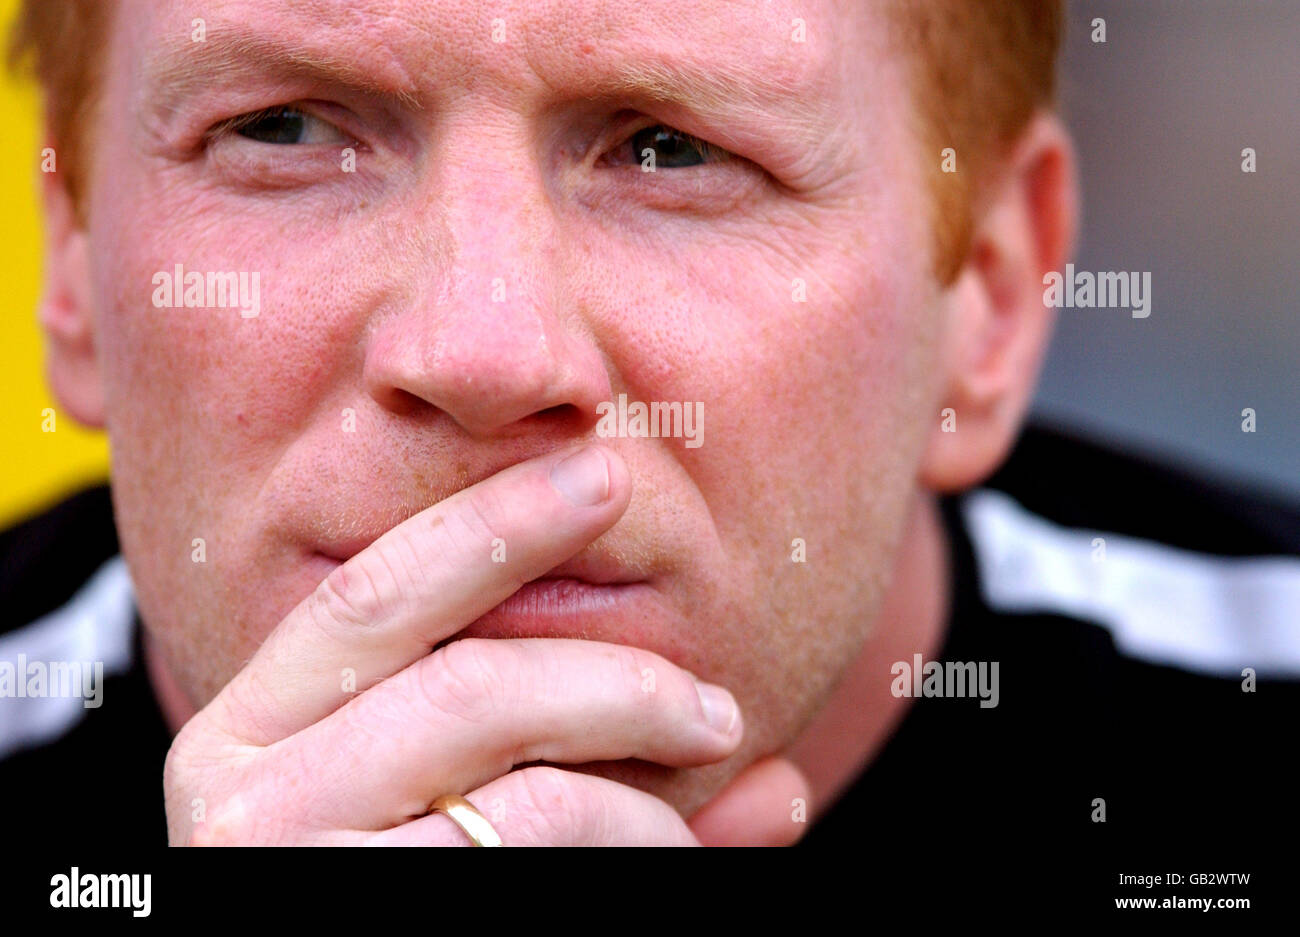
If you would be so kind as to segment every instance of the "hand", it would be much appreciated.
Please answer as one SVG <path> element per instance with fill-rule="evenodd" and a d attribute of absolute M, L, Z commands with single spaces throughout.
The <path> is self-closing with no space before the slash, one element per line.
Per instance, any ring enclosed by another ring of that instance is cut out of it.
<path fill-rule="evenodd" d="M 679 767 L 719 762 L 737 750 L 744 725 L 732 696 L 646 650 L 592 641 L 553 639 L 459 639 L 429 652 L 527 583 L 563 562 L 614 524 L 630 502 L 631 479 L 617 454 L 600 446 L 574 454 L 551 454 L 509 468 L 404 521 L 334 571 L 273 630 L 251 661 L 176 737 L 163 773 L 170 839 L 175 844 L 261 843 L 466 845 L 466 835 L 442 814 L 425 815 L 430 802 L 443 793 L 464 793 L 511 845 L 695 844 L 693 831 L 668 804 L 633 787 L 557 767 L 516 765 L 543 760 L 556 765 L 633 758 Z M 699 820 L 709 841 L 756 842 L 796 836 L 787 796 L 798 775 L 769 761 L 731 785 L 720 810 L 707 806 Z M 760 802 L 767 809 L 732 820 L 725 805 Z M 508 563 L 491 562 L 495 537 L 508 543 Z M 647 667 L 655 672 L 655 692 L 643 692 L 641 675 Z M 355 673 L 355 692 L 344 691 L 344 673 Z"/>

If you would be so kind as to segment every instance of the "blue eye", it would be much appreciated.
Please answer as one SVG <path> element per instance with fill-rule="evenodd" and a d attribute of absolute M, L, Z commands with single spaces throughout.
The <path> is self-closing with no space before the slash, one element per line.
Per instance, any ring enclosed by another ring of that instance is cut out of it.
<path fill-rule="evenodd" d="M 276 107 L 252 113 L 238 118 L 233 129 L 235 133 L 258 142 L 273 144 L 346 144 L 350 140 L 336 127 L 327 121 L 293 107 Z"/>
<path fill-rule="evenodd" d="M 725 161 L 731 155 L 724 150 L 688 134 L 663 125 L 656 125 L 639 130 L 630 140 L 634 161 L 644 160 L 647 149 L 653 153 L 656 168 L 684 168 L 711 162 Z"/>

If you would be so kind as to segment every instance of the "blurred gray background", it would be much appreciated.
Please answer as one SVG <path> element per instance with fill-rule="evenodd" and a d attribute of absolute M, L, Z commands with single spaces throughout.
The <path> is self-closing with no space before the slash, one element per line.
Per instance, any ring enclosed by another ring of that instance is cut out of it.
<path fill-rule="evenodd" d="M 1045 422 L 1072 427 L 1133 452 L 1169 455 L 1181 462 L 1300 497 L 1300 309 L 1295 290 L 1300 262 L 1300 3 L 1251 0 L 1129 0 L 1123 3 L 1067 0 L 1068 24 L 1060 87 L 1064 113 L 1074 132 L 1081 165 L 1083 217 L 1075 270 L 1152 271 L 1151 315 L 1138 320 L 1122 309 L 1060 309 L 1055 340 L 1044 373 L 1034 415 Z M 1241 172 L 1241 150 L 1249 145 L 1257 152 L 1257 173 Z M 1250 406 L 1257 412 L 1256 433 L 1243 433 L 1241 411 Z M 1091 42 L 1093 17 L 1106 20 L 1106 44 Z"/>

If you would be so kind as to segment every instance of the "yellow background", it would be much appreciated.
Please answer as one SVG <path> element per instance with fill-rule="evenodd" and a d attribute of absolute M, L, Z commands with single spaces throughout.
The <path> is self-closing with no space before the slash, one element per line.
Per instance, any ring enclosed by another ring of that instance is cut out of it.
<path fill-rule="evenodd" d="M 108 452 L 105 434 L 78 426 L 56 403 L 45 380 L 43 344 L 37 321 L 36 306 L 40 291 L 41 233 L 37 196 L 40 160 L 39 103 L 35 87 L 27 82 L 16 82 L 6 68 L 0 78 L 0 125 L 3 129 L 3 145 L 0 151 L 0 217 L 3 221 L 3 247 L 0 251 L 0 294 L 7 309 L 6 326 L 0 336 L 0 374 L 5 393 L 0 408 L 0 528 L 80 487 L 108 477 Z M 0 0 L 0 23 L 6 50 L 11 26 L 18 0 Z M 42 411 L 49 406 L 56 411 L 56 432 L 42 433 Z"/>

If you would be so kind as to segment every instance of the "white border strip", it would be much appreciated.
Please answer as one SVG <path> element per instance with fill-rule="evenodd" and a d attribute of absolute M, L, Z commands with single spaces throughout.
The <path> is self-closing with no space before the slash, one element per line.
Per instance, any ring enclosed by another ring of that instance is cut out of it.
<path fill-rule="evenodd" d="M 128 671 L 132 662 L 132 643 L 134 623 L 134 591 L 124 559 L 119 554 L 104 563 L 66 604 L 17 630 L 0 637 L 0 660 L 17 665 L 20 653 L 30 661 L 103 661 L 104 677 Z M 0 759 L 15 751 L 51 742 L 71 730 L 86 714 L 83 698 L 74 697 L 52 697 L 30 698 L 0 697 Z"/>
<path fill-rule="evenodd" d="M 1108 628 L 1121 651 L 1150 661 L 1221 676 L 1240 677 L 1243 668 L 1253 667 L 1259 675 L 1285 676 L 1300 673 L 1300 559 L 1287 557 L 1218 557 L 1111 533 L 1061 527 L 1035 515 L 1004 493 L 983 489 L 965 496 L 962 507 L 980 568 L 981 589 L 989 606 L 1009 612 L 1048 612 L 1093 621 Z M 1105 539 L 1105 559 L 1094 559 L 1094 537 Z"/>

